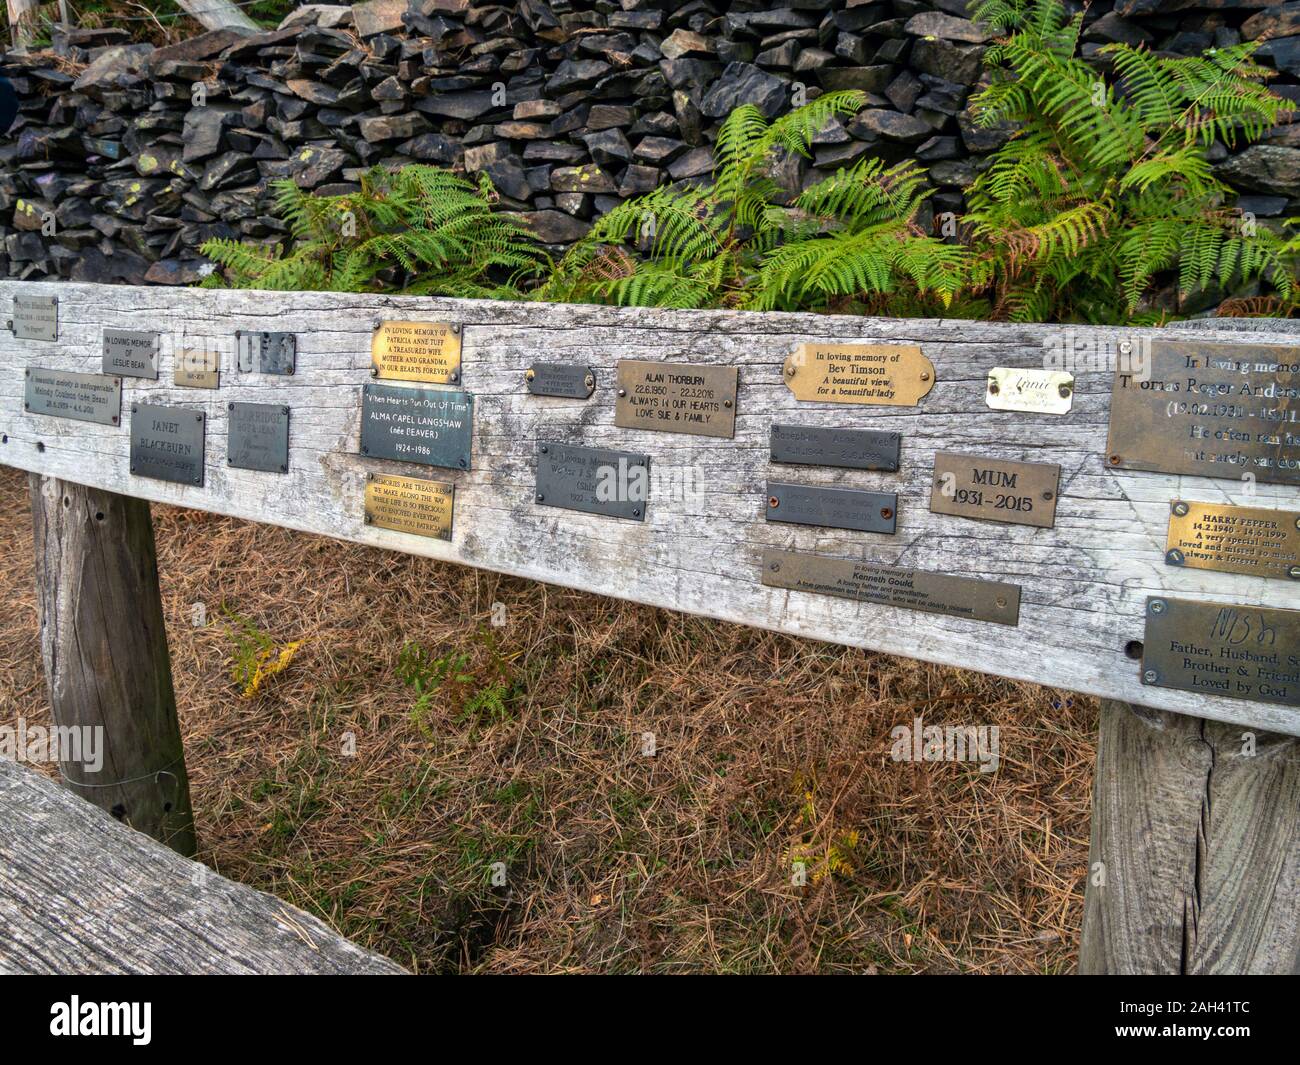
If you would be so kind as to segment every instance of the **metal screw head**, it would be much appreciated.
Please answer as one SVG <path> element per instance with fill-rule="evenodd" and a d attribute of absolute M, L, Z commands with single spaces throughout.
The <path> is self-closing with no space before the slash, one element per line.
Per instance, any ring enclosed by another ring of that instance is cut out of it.
<path fill-rule="evenodd" d="M 641 516 L 641 512 L 640 508 L 634 508 L 632 512 L 633 517 L 639 518 Z"/>
<path fill-rule="evenodd" d="M 449 380 L 454 383 L 459 381 L 460 375 L 458 371 L 452 371 L 449 375 Z"/>
<path fill-rule="evenodd" d="M 545 496 L 541 493 L 536 493 L 536 502 L 540 503 L 544 502 Z"/>
<path fill-rule="evenodd" d="M 995 598 L 995 605 L 1000 609 L 1004 609 L 1007 605 L 1007 600 L 1005 596 L 999 596 Z"/>
<path fill-rule="evenodd" d="M 882 519 L 887 520 L 891 519 L 894 513 L 892 508 L 888 507 L 882 507 L 880 511 L 880 515 Z"/>
<path fill-rule="evenodd" d="M 1000 392 L 1000 387 L 996 381 L 990 380 L 987 387 L 988 393 L 991 395 L 996 395 Z"/>
<path fill-rule="evenodd" d="M 468 464 L 467 459 L 463 458 L 459 458 L 459 466 L 462 468 L 466 468 Z"/>
<path fill-rule="evenodd" d="M 541 445 L 539 449 L 542 454 L 548 454 L 548 449 L 547 445 Z"/>
<path fill-rule="evenodd" d="M 461 331 L 461 326 L 458 324 L 452 324 L 450 327 L 450 331 L 454 334 L 459 334 Z"/>
<path fill-rule="evenodd" d="M 1289 578 L 1293 579 L 1300 580 L 1300 565 L 1292 565 L 1287 572 Z"/>
<path fill-rule="evenodd" d="M 377 378 L 379 373 L 379 368 L 371 366 L 370 371 L 370 376 L 373 378 Z"/>
<path fill-rule="evenodd" d="M 373 520 L 372 516 L 368 511 L 364 515 L 364 521 L 366 525 L 372 524 Z"/>
<path fill-rule="evenodd" d="M 619 388 L 617 393 L 619 397 L 624 397 L 628 394 L 625 388 Z"/>
<path fill-rule="evenodd" d="M 772 572 L 779 572 L 782 565 L 778 562 L 774 562 L 769 565 L 769 570 Z"/>
<path fill-rule="evenodd" d="M 1166 605 L 1164 601 L 1159 599 L 1154 599 L 1149 606 L 1150 612 L 1154 614 L 1160 614 L 1164 612 L 1166 608 Z"/>
<path fill-rule="evenodd" d="M 1045 501 L 1051 501 L 1054 495 L 1053 491 L 1047 490 L 1042 493 L 1042 499 Z"/>
<path fill-rule="evenodd" d="M 1067 398 L 1071 395 L 1072 389 L 1070 385 L 1062 383 L 1058 388 L 1058 392 L 1061 398 Z"/>
<path fill-rule="evenodd" d="M 792 377 L 796 375 L 796 367 L 793 365 L 788 365 L 785 369 L 785 373 L 787 377 Z"/>
<path fill-rule="evenodd" d="M 1159 677 L 1158 673 L 1154 670 L 1147 670 L 1143 672 L 1142 677 L 1143 682 L 1147 684 L 1154 684 L 1158 681 Z"/>
<path fill-rule="evenodd" d="M 779 508 L 780 502 L 778 497 L 774 496 L 770 496 L 767 501 L 769 509 L 775 509 Z"/>
<path fill-rule="evenodd" d="M 1121 455 L 1113 454 L 1108 457 L 1108 463 L 1113 466 L 1119 465 L 1121 461 Z"/>
<path fill-rule="evenodd" d="M 733 405 L 732 401 L 729 399 L 723 401 L 723 405 L 725 409 L 731 409 Z"/>
<path fill-rule="evenodd" d="M 1177 549 L 1169 549 L 1166 553 L 1166 560 L 1167 564 L 1178 566 L 1184 564 L 1185 558 L 1182 552 Z"/>
<path fill-rule="evenodd" d="M 1177 516 L 1186 516 L 1189 512 L 1189 507 L 1187 503 L 1182 501 L 1174 501 L 1171 506 L 1172 513 Z"/>
<path fill-rule="evenodd" d="M 228 403 L 228 411 L 233 411 L 235 405 L 232 401 L 231 403 Z"/>
<path fill-rule="evenodd" d="M 930 380 L 931 376 L 928 371 L 923 371 L 919 376 L 919 380 L 924 382 Z"/>
<path fill-rule="evenodd" d="M 526 380 L 530 382 L 534 380 L 536 375 L 535 370 L 530 368 L 525 372 L 525 376 Z"/>

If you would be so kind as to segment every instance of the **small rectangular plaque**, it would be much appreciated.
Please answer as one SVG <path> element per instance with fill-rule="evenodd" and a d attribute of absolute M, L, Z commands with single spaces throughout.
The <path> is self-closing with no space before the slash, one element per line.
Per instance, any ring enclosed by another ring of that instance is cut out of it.
<path fill-rule="evenodd" d="M 529 392 L 533 395 L 585 399 L 590 397 L 594 390 L 596 378 L 593 368 L 582 364 L 572 363 L 536 362 L 524 373 Z"/>
<path fill-rule="evenodd" d="M 287 376 L 294 374 L 296 367 L 296 335 L 288 332 L 252 331 L 236 331 L 236 362 L 239 372 L 259 372 L 264 374 Z"/>
<path fill-rule="evenodd" d="M 825 428 L 788 424 L 775 424 L 771 427 L 770 440 L 771 461 L 777 463 L 824 466 L 892 472 L 899 470 L 900 433 L 861 429 Z"/>
<path fill-rule="evenodd" d="M 935 380 L 934 366 L 917 345 L 803 343 L 785 360 L 783 373 L 786 385 L 798 400 L 873 405 L 915 406 L 933 387 Z"/>
<path fill-rule="evenodd" d="M 708 366 L 620 359 L 617 363 L 617 394 L 615 402 L 615 424 L 620 427 L 728 438 L 734 437 L 738 372 L 735 366 Z"/>
<path fill-rule="evenodd" d="M 405 533 L 450 541 L 452 537 L 455 489 L 453 484 L 410 477 L 368 474 L 365 492 L 365 524 Z"/>
<path fill-rule="evenodd" d="M 1074 394 L 1074 376 L 1066 372 L 1035 369 L 996 367 L 989 370 L 985 399 L 988 407 L 997 410 L 1063 415 L 1071 410 Z"/>
<path fill-rule="evenodd" d="M 934 513 L 1045 528 L 1053 528 L 1058 495 L 1060 468 L 1057 464 L 1019 462 L 948 452 L 936 452 L 929 509 Z"/>
<path fill-rule="evenodd" d="M 186 348 L 177 353 L 174 371 L 174 382 L 176 386 L 209 389 L 218 389 L 220 381 L 220 353 L 215 350 L 199 348 Z"/>
<path fill-rule="evenodd" d="M 1300 580 L 1300 512 L 1202 502 L 1175 500 L 1171 504 L 1165 560 L 1170 565 L 1271 578 Z"/>
<path fill-rule="evenodd" d="M 767 487 L 766 519 L 772 521 L 891 534 L 896 531 L 897 494 L 825 487 L 807 486 L 768 481 Z"/>
<path fill-rule="evenodd" d="M 542 442 L 538 447 L 535 502 L 541 505 L 640 521 L 644 521 L 649 491 L 649 456 L 639 453 L 550 442 Z"/>
<path fill-rule="evenodd" d="M 228 463 L 231 467 L 284 474 L 288 472 L 288 444 L 290 407 L 279 404 L 251 403 L 228 403 Z"/>
<path fill-rule="evenodd" d="M 374 458 L 384 458 L 454 469 L 470 469 L 473 425 L 473 396 L 465 392 L 370 384 L 363 386 L 361 437 L 361 454 Z"/>
<path fill-rule="evenodd" d="M 45 369 L 33 367 L 25 370 L 24 410 L 29 413 L 66 418 L 108 425 L 119 425 L 121 404 L 121 377 Z"/>
<path fill-rule="evenodd" d="M 13 333 L 16 338 L 41 341 L 56 341 L 58 333 L 58 296 L 19 295 L 15 294 L 13 302 Z"/>
<path fill-rule="evenodd" d="M 1142 663 L 1142 683 L 1208 694 L 1300 707 L 1300 611 L 1275 608 L 1253 607 L 1148 596 Z"/>
<path fill-rule="evenodd" d="M 1007 583 L 955 576 L 861 561 L 769 549 L 762 552 L 762 583 L 768 586 L 837 597 L 1014 626 L 1018 625 L 1020 586 Z"/>
<path fill-rule="evenodd" d="M 105 328 L 103 335 L 102 371 L 106 374 L 114 374 L 152 380 L 158 380 L 159 333 L 153 332 Z"/>
<path fill-rule="evenodd" d="M 130 456 L 130 473 L 137 475 L 184 484 L 200 486 L 204 483 L 206 415 L 202 412 L 182 407 L 142 403 L 132 404 Z"/>
<path fill-rule="evenodd" d="M 417 381 L 431 383 L 457 383 L 460 379 L 462 352 L 461 327 L 447 322 L 385 321 L 378 325 L 372 337 L 372 375 L 382 379 Z"/>
<path fill-rule="evenodd" d="M 1261 483 L 1300 484 L 1300 345 L 1269 345 L 1156 340 L 1151 342 L 1146 374 L 1121 368 L 1116 374 L 1111 397 L 1107 463 L 1115 468 L 1238 479 L 1250 474 Z"/>

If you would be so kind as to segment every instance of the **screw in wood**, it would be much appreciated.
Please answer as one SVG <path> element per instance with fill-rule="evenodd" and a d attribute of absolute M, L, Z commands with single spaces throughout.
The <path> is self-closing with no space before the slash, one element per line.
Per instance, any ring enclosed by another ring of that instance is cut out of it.
<path fill-rule="evenodd" d="M 889 507 L 883 507 L 880 511 L 880 515 L 882 519 L 887 520 L 891 519 L 894 513 L 893 509 Z"/>
<path fill-rule="evenodd" d="M 620 388 L 617 393 L 619 397 L 626 397 L 627 393 L 626 389 Z"/>
<path fill-rule="evenodd" d="M 1005 596 L 998 596 L 995 600 L 995 605 L 1000 609 L 1007 607 L 1007 600 Z"/>
<path fill-rule="evenodd" d="M 1119 465 L 1121 461 L 1121 456 L 1117 455 L 1109 455 L 1108 461 L 1110 465 Z"/>
<path fill-rule="evenodd" d="M 991 395 L 996 395 L 1000 392 L 1000 387 L 996 381 L 990 380 L 988 384 L 988 393 Z"/>
<path fill-rule="evenodd" d="M 1172 565 L 1182 565 L 1185 560 L 1184 555 L 1177 549 L 1170 549 L 1166 554 L 1166 563 Z"/>
<path fill-rule="evenodd" d="M 775 509 L 779 508 L 780 502 L 777 496 L 770 496 L 768 500 L 768 505 L 770 509 Z"/>
<path fill-rule="evenodd" d="M 633 517 L 639 518 L 641 516 L 641 512 L 640 508 L 634 508 L 632 512 Z"/>
<path fill-rule="evenodd" d="M 1071 394 L 1072 390 L 1071 386 L 1068 384 L 1061 384 L 1058 389 L 1058 392 L 1061 398 L 1069 398 Z"/>
<path fill-rule="evenodd" d="M 1177 516 L 1186 516 L 1189 512 L 1188 504 L 1182 501 L 1174 501 L 1171 507 L 1173 514 Z"/>
<path fill-rule="evenodd" d="M 931 376 L 929 372 L 923 372 L 919 375 L 919 379 L 924 382 L 925 381 L 929 381 Z"/>
<path fill-rule="evenodd" d="M 1160 614 L 1165 611 L 1166 605 L 1163 600 L 1156 599 L 1151 602 L 1150 607 L 1151 614 Z"/>
<path fill-rule="evenodd" d="M 1154 670 L 1147 670 L 1143 672 L 1142 677 L 1143 682 L 1147 684 L 1155 684 L 1159 679 L 1158 673 Z"/>
<path fill-rule="evenodd" d="M 548 447 L 545 445 L 541 445 L 539 450 L 543 454 L 548 454 Z"/>
<path fill-rule="evenodd" d="M 536 498 L 536 502 L 540 503 L 544 502 L 544 495 L 541 493 L 537 493 Z"/>
<path fill-rule="evenodd" d="M 724 408 L 729 409 L 733 406 L 732 400 L 724 400 L 723 404 Z"/>
<path fill-rule="evenodd" d="M 1042 499 L 1045 501 L 1051 501 L 1053 497 L 1054 493 L 1049 490 L 1042 493 Z"/>
<path fill-rule="evenodd" d="M 1300 580 L 1300 565 L 1293 565 L 1287 570 L 1288 578 Z"/>
<path fill-rule="evenodd" d="M 530 368 L 526 371 L 525 376 L 526 380 L 530 382 L 534 380 L 536 375 L 534 370 Z"/>
<path fill-rule="evenodd" d="M 785 369 L 785 373 L 787 377 L 792 377 L 796 375 L 796 368 L 792 365 L 788 365 Z"/>

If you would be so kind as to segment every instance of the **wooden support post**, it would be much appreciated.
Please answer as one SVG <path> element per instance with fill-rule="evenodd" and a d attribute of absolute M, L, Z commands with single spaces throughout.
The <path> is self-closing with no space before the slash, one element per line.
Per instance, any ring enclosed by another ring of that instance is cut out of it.
<path fill-rule="evenodd" d="M 23 51 L 34 41 L 36 34 L 36 13 L 39 0 L 7 0 L 7 10 L 12 42 L 17 50 Z"/>
<path fill-rule="evenodd" d="M 1081 973 L 1170 974 L 1278 974 L 1300 972 L 1300 741 L 1289 737 L 1103 699 L 1093 801 L 1093 817 L 1080 965 Z"/>
<path fill-rule="evenodd" d="M 207 30 L 216 30 L 224 28 L 258 30 L 258 25 L 230 0 L 177 0 L 179 6 Z"/>
<path fill-rule="evenodd" d="M 184 855 L 193 855 L 196 843 L 187 775 L 177 716 L 159 586 L 150 507 L 145 501 L 34 474 L 30 477 L 42 650 L 55 726 L 96 729 L 103 762 L 96 773 L 82 761 L 60 759 L 65 782 L 77 794 Z"/>

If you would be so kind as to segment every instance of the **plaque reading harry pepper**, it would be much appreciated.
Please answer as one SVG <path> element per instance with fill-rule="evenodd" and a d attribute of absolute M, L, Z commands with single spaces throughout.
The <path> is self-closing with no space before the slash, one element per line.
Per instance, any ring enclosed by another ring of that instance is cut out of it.
<path fill-rule="evenodd" d="M 918 345 L 832 344 L 803 343 L 785 361 L 783 371 L 785 383 L 798 400 L 873 405 L 915 406 L 934 386 L 935 374 L 933 365 Z"/>
<path fill-rule="evenodd" d="M 140 331 L 106 328 L 103 334 L 103 346 L 102 367 L 103 373 L 157 380 L 158 374 L 159 334 L 155 332 Z"/>
<path fill-rule="evenodd" d="M 617 393 L 615 403 L 615 424 L 620 427 L 729 438 L 734 436 L 738 371 L 735 367 L 709 366 L 630 360 L 619 360 L 617 364 Z"/>
<path fill-rule="evenodd" d="M 471 458 L 473 396 L 465 392 L 370 384 L 363 387 L 361 438 L 360 444 L 363 455 L 455 469 L 469 469 Z"/>
<path fill-rule="evenodd" d="M 116 426 L 120 419 L 121 378 L 117 377 L 37 368 L 33 367 L 25 371 L 24 410 L 29 413 L 47 415 Z"/>
<path fill-rule="evenodd" d="M 1165 560 L 1170 565 L 1271 578 L 1300 580 L 1300 512 L 1202 502 L 1175 500 L 1171 504 Z"/>
<path fill-rule="evenodd" d="M 460 380 L 461 358 L 461 326 L 445 322 L 385 321 L 378 325 L 372 339 L 372 375 L 382 379 L 417 381 L 432 383 L 456 383 Z"/>
<path fill-rule="evenodd" d="M 1010 461 L 949 452 L 937 452 L 935 458 L 934 476 L 931 487 L 930 510 L 935 513 L 999 522 L 1050 528 L 1054 525 L 1060 470 L 1059 465 Z"/>
<path fill-rule="evenodd" d="M 142 403 L 132 404 L 130 458 L 131 474 L 184 484 L 202 486 L 204 479 L 206 414 L 188 408 Z"/>
<path fill-rule="evenodd" d="M 365 524 L 401 532 L 451 541 L 452 533 L 455 485 L 446 483 L 409 477 L 369 474 L 365 491 Z"/>
<path fill-rule="evenodd" d="M 288 472 L 288 443 L 290 407 L 278 404 L 246 403 L 229 403 L 228 408 L 229 427 L 227 463 L 233 467 L 265 472 L 284 473 Z"/>

